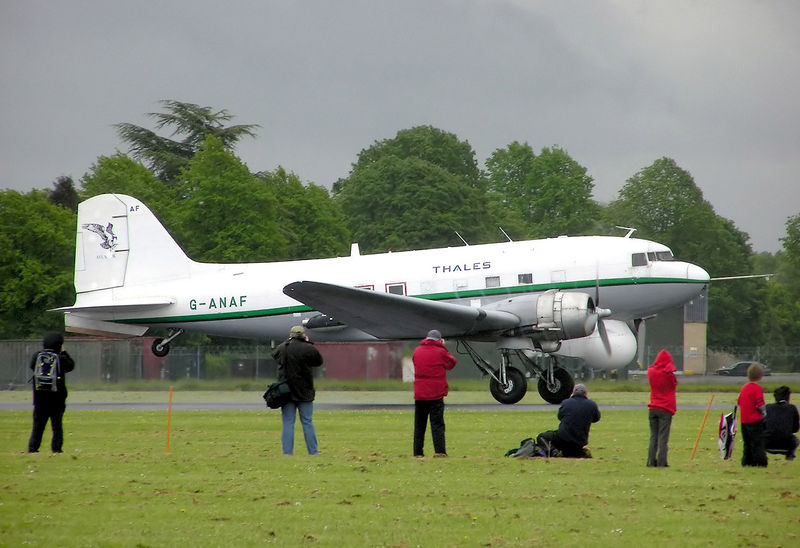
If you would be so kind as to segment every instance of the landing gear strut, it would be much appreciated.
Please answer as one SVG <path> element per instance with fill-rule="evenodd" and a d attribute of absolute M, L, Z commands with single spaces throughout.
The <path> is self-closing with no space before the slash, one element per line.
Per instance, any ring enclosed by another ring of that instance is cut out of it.
<path fill-rule="evenodd" d="M 183 333 L 183 329 L 171 329 L 167 338 L 159 338 L 154 340 L 151 349 L 153 354 L 158 357 L 164 357 L 169 353 L 170 343 L 176 338 Z"/>
<path fill-rule="evenodd" d="M 481 372 L 490 377 L 490 392 L 497 401 L 504 404 L 513 404 L 519 402 L 525 395 L 527 391 L 526 371 L 530 376 L 538 378 L 538 390 L 541 397 L 548 403 L 557 404 L 569 397 L 574 386 L 574 380 L 567 370 L 559 366 L 555 356 L 537 350 L 514 348 L 500 348 L 501 360 L 500 367 L 496 369 L 488 362 L 468 343 L 464 341 L 459 341 L 459 349 L 463 349 L 470 357 Z M 511 353 L 517 357 L 525 371 L 511 365 Z M 541 361 L 545 361 L 547 365 L 540 365 Z M 534 352 L 534 357 L 529 356 L 530 352 Z M 535 357 L 541 358 L 536 361 Z"/>

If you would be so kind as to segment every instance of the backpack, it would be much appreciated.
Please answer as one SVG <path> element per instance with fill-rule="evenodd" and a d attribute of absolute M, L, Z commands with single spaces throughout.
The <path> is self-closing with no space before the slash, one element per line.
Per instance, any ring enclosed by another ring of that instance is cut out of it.
<path fill-rule="evenodd" d="M 506 452 L 505 456 L 508 457 L 510 456 L 514 458 L 527 457 L 545 456 L 541 447 L 540 447 L 534 442 L 532 438 L 526 438 L 520 442 L 520 447 L 511 449 Z"/>
<path fill-rule="evenodd" d="M 35 361 L 33 378 L 34 388 L 38 391 L 46 391 L 55 392 L 58 390 L 57 381 L 60 370 L 60 366 L 59 355 L 54 352 L 45 350 L 38 353 Z"/>

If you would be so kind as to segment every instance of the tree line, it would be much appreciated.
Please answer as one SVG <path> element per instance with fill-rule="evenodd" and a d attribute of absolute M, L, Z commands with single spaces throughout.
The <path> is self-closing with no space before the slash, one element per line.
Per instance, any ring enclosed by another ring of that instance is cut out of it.
<path fill-rule="evenodd" d="M 225 125 L 234 118 L 226 111 L 175 101 L 161 101 L 163 112 L 149 113 L 157 130 L 170 130 L 170 138 L 126 122 L 115 126 L 130 152 L 99 157 L 76 185 L 71 177 L 58 177 L 50 188 L 21 193 L 10 190 L 0 191 L 0 338 L 38 337 L 45 330 L 63 328 L 62 315 L 46 311 L 74 303 L 73 272 L 77 203 L 95 195 L 112 192 L 133 195 L 148 205 L 193 260 L 215 262 L 255 262 L 329 257 L 347 254 L 353 241 L 366 253 L 463 245 L 460 237 L 470 243 L 487 243 L 506 239 L 499 229 L 515 240 L 571 235 L 620 234 L 619 226 L 636 227 L 636 236 L 668 244 L 677 258 L 703 266 L 712 276 L 775 273 L 771 280 L 747 279 L 713 283 L 709 293 L 708 346 L 784 346 L 800 342 L 800 213 L 788 218 L 780 252 L 754 253 L 745 234 L 730 220 L 717 215 L 689 173 L 670 158 L 659 158 L 630 177 L 610 204 L 600 204 L 592 198 L 594 179 L 565 149 L 555 146 L 536 151 L 527 143 L 513 142 L 494 151 L 481 168 L 469 142 L 441 129 L 425 125 L 401 130 L 392 138 L 376 141 L 359 152 L 347 177 L 335 181 L 330 191 L 278 166 L 274 171 L 252 173 L 234 152 L 240 139 L 256 137 L 258 125 Z"/>

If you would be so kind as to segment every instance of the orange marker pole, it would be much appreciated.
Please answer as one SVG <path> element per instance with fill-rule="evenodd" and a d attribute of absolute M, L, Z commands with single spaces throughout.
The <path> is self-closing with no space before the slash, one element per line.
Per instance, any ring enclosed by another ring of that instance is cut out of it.
<path fill-rule="evenodd" d="M 712 394 L 708 403 L 707 408 L 702 421 L 701 425 L 693 450 L 691 454 L 690 460 L 693 460 L 695 453 L 701 437 L 704 426 L 712 404 L 714 398 L 714 394 Z"/>
<path fill-rule="evenodd" d="M 166 441 L 166 454 L 169 455 L 170 453 L 170 441 L 171 419 L 171 415 L 173 392 L 173 388 L 174 387 L 170 386 L 169 391 L 169 402 L 168 409 Z"/>

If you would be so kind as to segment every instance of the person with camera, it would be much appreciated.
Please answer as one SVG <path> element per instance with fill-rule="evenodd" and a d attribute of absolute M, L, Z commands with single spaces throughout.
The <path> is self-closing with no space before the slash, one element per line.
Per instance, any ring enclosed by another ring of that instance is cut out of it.
<path fill-rule="evenodd" d="M 283 455 L 292 455 L 294 444 L 294 430 L 296 417 L 299 413 L 308 455 L 318 454 L 318 444 L 313 421 L 313 403 L 315 396 L 312 368 L 323 365 L 323 357 L 306 335 L 303 327 L 298 325 L 291 328 L 289 338 L 278 346 L 272 354 L 278 365 L 278 381 L 287 381 L 291 391 L 291 399 L 281 407 L 282 421 L 282 432 L 281 439 Z"/>
<path fill-rule="evenodd" d="M 75 364 L 67 352 L 62 349 L 64 339 L 61 333 L 54 332 L 46 334 L 43 338 L 43 349 L 32 356 L 29 366 L 34 373 L 31 380 L 33 384 L 33 426 L 28 445 L 28 453 L 34 453 L 38 452 L 47 423 L 50 422 L 52 430 L 51 449 L 54 454 L 62 453 L 63 443 L 63 430 L 62 421 L 66 406 L 66 401 L 68 393 L 65 381 L 65 374 L 74 370 Z"/>

